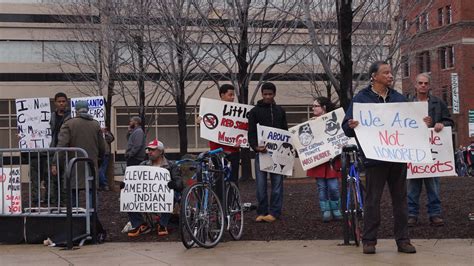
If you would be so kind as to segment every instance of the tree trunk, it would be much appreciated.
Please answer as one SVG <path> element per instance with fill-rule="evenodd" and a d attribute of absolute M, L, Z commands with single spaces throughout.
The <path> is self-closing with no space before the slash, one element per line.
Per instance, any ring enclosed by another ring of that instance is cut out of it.
<path fill-rule="evenodd" d="M 187 131 L 186 110 L 186 104 L 184 98 L 184 90 L 183 92 L 176 100 L 176 106 L 178 117 L 178 128 L 179 132 L 180 150 L 180 156 L 186 155 L 188 146 Z"/>
<path fill-rule="evenodd" d="M 350 103 L 352 87 L 352 78 L 353 74 L 352 65 L 353 65 L 352 58 L 352 42 L 351 38 L 353 17 L 352 8 L 352 0 L 338 0 L 336 3 L 338 24 L 339 44 L 339 48 L 341 53 L 340 68 L 341 77 L 340 78 L 340 91 L 339 95 L 340 99 L 340 104 L 346 111 Z"/>
<path fill-rule="evenodd" d="M 137 82 L 138 82 L 139 98 L 139 117 L 141 118 L 142 122 L 142 128 L 145 133 L 145 127 L 146 123 L 145 116 L 145 94 L 144 77 L 145 73 L 144 64 L 144 51 L 143 34 L 136 36 L 135 40 L 137 47 L 137 54 L 138 58 L 139 70 Z"/>

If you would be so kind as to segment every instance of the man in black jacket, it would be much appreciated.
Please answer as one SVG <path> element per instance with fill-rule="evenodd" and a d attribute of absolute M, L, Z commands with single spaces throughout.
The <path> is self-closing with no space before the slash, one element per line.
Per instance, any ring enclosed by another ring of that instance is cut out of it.
<path fill-rule="evenodd" d="M 288 129 L 285 110 L 276 104 L 274 100 L 276 93 L 276 86 L 272 83 L 268 82 L 263 84 L 261 88 L 262 100 L 258 101 L 256 106 L 249 112 L 249 123 L 248 138 L 250 147 L 256 152 L 255 164 L 255 168 L 257 192 L 257 198 L 258 204 L 256 222 L 274 222 L 281 214 L 283 199 L 283 176 L 278 174 L 270 173 L 271 182 L 272 186 L 270 206 L 268 206 L 267 185 L 267 175 L 268 173 L 260 170 L 258 153 L 267 153 L 265 145 L 258 144 L 257 135 L 257 124 L 265 126 L 287 130 Z"/>
<path fill-rule="evenodd" d="M 407 167 L 406 163 L 387 162 L 367 159 L 364 163 L 366 167 L 366 198 L 364 204 L 364 227 L 362 235 L 363 249 L 363 254 L 374 254 L 377 241 L 377 232 L 381 221 L 380 212 L 380 202 L 386 182 L 388 185 L 392 200 L 394 223 L 394 235 L 398 248 L 398 252 L 409 253 L 416 253 L 416 248 L 412 246 L 408 237 L 406 183 L 406 173 Z M 369 69 L 369 73 L 371 80 L 371 84 L 366 88 L 360 91 L 353 99 L 346 113 L 342 126 L 346 135 L 350 137 L 355 137 L 355 129 L 360 123 L 353 119 L 353 103 L 382 103 L 405 102 L 406 98 L 402 95 L 390 87 L 393 81 L 393 77 L 390 65 L 382 61 L 377 61 L 372 64 Z"/>
<path fill-rule="evenodd" d="M 420 178 L 408 180 L 408 222 L 408 226 L 412 227 L 417 224 L 419 212 L 419 200 L 423 182 L 425 185 L 428 200 L 427 209 L 431 225 L 436 226 L 443 226 L 444 222 L 441 216 L 441 203 L 439 193 L 439 177 L 433 177 L 431 178 Z M 446 126 L 453 126 L 453 120 L 451 119 L 449 111 L 445 103 L 441 99 L 429 94 L 430 89 L 429 85 L 430 81 L 430 76 L 426 73 L 422 73 L 416 76 L 416 82 L 415 86 L 416 90 L 416 95 L 412 101 L 428 101 L 428 113 L 430 118 L 429 127 L 433 127 L 435 132 L 440 132 Z"/>

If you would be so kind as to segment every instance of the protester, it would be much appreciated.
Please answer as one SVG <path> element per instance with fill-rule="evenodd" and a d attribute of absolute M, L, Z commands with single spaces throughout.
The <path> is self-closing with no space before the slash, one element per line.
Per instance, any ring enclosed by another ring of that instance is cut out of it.
<path fill-rule="evenodd" d="M 307 170 L 307 175 L 316 179 L 319 196 L 319 203 L 323 218 L 323 222 L 329 222 L 333 218 L 336 220 L 340 220 L 343 218 L 339 208 L 340 197 L 339 190 L 338 178 L 341 178 L 340 172 L 336 171 L 330 162 L 328 162 Z M 310 119 L 315 119 L 323 115 L 336 109 L 335 105 L 327 97 L 317 97 L 313 103 L 313 113 L 314 117 Z M 340 160 L 336 160 L 340 164 Z"/>
<path fill-rule="evenodd" d="M 130 119 L 129 126 L 129 131 L 127 135 L 127 148 L 125 153 L 126 163 L 127 166 L 139 165 L 143 161 L 144 161 L 146 156 L 145 151 L 145 135 L 141 127 L 142 121 L 140 117 L 135 116 Z"/>
<path fill-rule="evenodd" d="M 432 226 L 443 226 L 444 222 L 441 216 L 441 203 L 439 193 L 439 177 L 432 177 L 430 178 L 423 178 L 409 179 L 407 184 L 408 190 L 408 226 L 412 227 L 416 225 L 418 221 L 419 209 L 419 200 L 422 188 L 424 182 L 427 193 L 427 209 L 430 222 Z M 453 126 L 453 122 L 446 104 L 440 99 L 430 94 L 430 76 L 426 73 L 422 73 L 416 76 L 416 82 L 415 86 L 416 90 L 416 94 L 412 101 L 422 102 L 423 101 L 428 102 L 428 112 L 430 120 L 428 126 L 433 127 L 435 132 L 440 132 L 446 126 Z"/>
<path fill-rule="evenodd" d="M 474 176 L 474 140 L 471 140 L 471 144 L 466 148 L 465 159 L 466 157 L 467 171 L 469 176 Z"/>
<path fill-rule="evenodd" d="M 148 160 L 141 163 L 140 165 L 161 167 L 167 169 L 170 173 L 171 179 L 168 183 L 168 187 L 174 190 L 174 203 L 179 202 L 180 192 L 184 189 L 184 185 L 179 168 L 176 164 L 166 159 L 164 144 L 156 139 L 148 143 L 146 149 L 148 156 Z M 127 233 L 129 237 L 134 237 L 151 232 L 151 227 L 145 221 L 141 213 L 135 212 L 129 212 L 128 214 L 131 225 L 133 229 Z M 172 214 L 170 213 L 162 213 L 160 216 L 159 223 L 157 227 L 158 236 L 164 236 L 168 235 L 168 224 Z"/>
<path fill-rule="evenodd" d="M 57 92 L 54 97 L 54 102 L 55 110 L 51 114 L 50 122 L 51 134 L 52 139 L 51 142 L 50 147 L 56 147 L 58 143 L 58 138 L 61 127 L 65 121 L 71 117 L 71 112 L 68 108 L 68 99 L 66 94 L 62 92 Z M 61 178 L 58 179 L 56 174 L 51 176 L 51 201 L 53 204 L 58 203 L 64 204 L 66 194 L 63 188 L 63 179 Z M 64 170 L 59 167 L 57 170 L 58 174 L 62 177 Z M 57 195 L 59 190 L 59 196 Z"/>
<path fill-rule="evenodd" d="M 364 204 L 364 227 L 362 235 L 363 249 L 363 254 L 374 254 L 376 250 L 375 247 L 377 243 L 377 231 L 381 221 L 380 212 L 380 201 L 384 189 L 385 183 L 388 183 L 389 189 L 391 195 L 394 220 L 394 235 L 398 248 L 398 252 L 409 253 L 415 253 L 416 249 L 410 242 L 408 237 L 407 214 L 407 198 L 406 173 L 407 167 L 406 163 L 400 163 L 379 161 L 366 159 L 364 163 L 366 168 L 366 198 Z M 382 61 L 377 61 L 372 64 L 369 69 L 369 73 L 371 81 L 369 85 L 358 93 L 353 99 L 346 113 L 343 123 L 343 129 L 346 135 L 350 137 L 356 137 L 354 129 L 358 126 L 359 122 L 353 119 L 353 103 L 384 103 L 405 102 L 406 98 L 402 95 L 390 87 L 393 81 L 393 77 L 390 65 Z"/>
<path fill-rule="evenodd" d="M 458 149 L 456 150 L 455 155 L 455 160 L 456 172 L 458 176 L 463 177 L 467 176 L 467 166 L 465 160 L 465 154 L 466 148 L 461 145 L 460 145 Z"/>
<path fill-rule="evenodd" d="M 273 83 L 267 82 L 262 85 L 261 89 L 262 99 L 258 101 L 256 106 L 249 112 L 248 122 L 249 124 L 248 139 L 250 147 L 256 152 L 255 163 L 256 185 L 258 204 L 256 222 L 273 222 L 280 217 L 283 201 L 283 176 L 279 174 L 265 172 L 260 170 L 260 166 L 258 153 L 267 153 L 266 146 L 258 143 L 257 136 L 257 124 L 265 126 L 287 130 L 288 128 L 287 123 L 286 114 L 283 108 L 275 103 L 276 87 Z M 267 175 L 270 174 L 272 188 L 271 193 L 270 206 L 268 205 L 267 186 Z"/>
<path fill-rule="evenodd" d="M 110 189 L 108 184 L 107 171 L 110 158 L 111 150 L 111 144 L 114 140 L 115 139 L 113 135 L 108 129 L 109 128 L 106 127 L 102 128 L 102 136 L 104 137 L 105 143 L 105 152 L 103 157 L 101 161 L 101 165 L 99 171 L 99 190 L 104 191 L 109 191 Z"/>
<path fill-rule="evenodd" d="M 75 147 L 84 149 L 87 153 L 88 157 L 94 162 L 95 171 L 97 174 L 98 164 L 98 160 L 103 156 L 105 149 L 104 139 L 98 122 L 94 120 L 92 116 L 88 112 L 88 103 L 85 101 L 77 101 L 75 106 L 76 110 L 76 117 L 67 119 L 61 127 L 58 137 L 57 147 Z M 77 171 L 72 172 L 77 174 L 76 178 L 71 176 L 71 183 L 73 190 L 73 194 L 77 191 L 73 188 L 85 189 L 85 180 L 86 180 L 84 164 L 78 164 Z M 67 157 L 65 155 L 65 153 L 59 153 L 59 161 L 60 165 L 65 164 L 66 157 L 69 160 L 77 156 L 75 153 L 69 153 Z M 57 169 L 56 160 L 53 160 L 51 171 L 53 175 L 57 175 Z M 92 195 L 91 191 L 88 195 Z"/>

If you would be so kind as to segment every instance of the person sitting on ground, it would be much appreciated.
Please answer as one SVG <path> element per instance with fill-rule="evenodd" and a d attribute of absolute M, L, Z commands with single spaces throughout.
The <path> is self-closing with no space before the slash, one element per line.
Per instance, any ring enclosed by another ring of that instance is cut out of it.
<path fill-rule="evenodd" d="M 319 203 L 323 218 L 323 222 L 330 222 L 333 218 L 336 220 L 342 220 L 342 215 L 339 209 L 339 202 L 340 198 L 339 189 L 338 178 L 341 178 L 341 174 L 335 170 L 330 162 L 328 162 L 307 170 L 307 175 L 316 179 L 319 195 Z M 317 97 L 313 103 L 313 109 L 314 119 L 323 115 L 336 109 L 334 104 L 327 97 Z M 340 160 L 336 160 L 335 162 L 340 164 Z"/>
<path fill-rule="evenodd" d="M 165 168 L 170 172 L 171 179 L 168 183 L 168 187 L 174 190 L 174 203 L 179 202 L 180 192 L 184 189 L 184 185 L 179 168 L 176 164 L 166 159 L 165 154 L 164 144 L 156 139 L 148 143 L 146 150 L 149 159 L 147 161 L 143 161 L 140 165 L 145 166 L 153 166 Z M 133 229 L 128 232 L 128 237 L 134 237 L 151 232 L 151 227 L 145 221 L 141 213 L 135 212 L 129 212 L 128 214 L 130 223 Z M 168 235 L 168 224 L 172 214 L 170 213 L 162 213 L 160 216 L 159 223 L 157 227 L 158 232 L 158 236 L 164 236 Z"/>

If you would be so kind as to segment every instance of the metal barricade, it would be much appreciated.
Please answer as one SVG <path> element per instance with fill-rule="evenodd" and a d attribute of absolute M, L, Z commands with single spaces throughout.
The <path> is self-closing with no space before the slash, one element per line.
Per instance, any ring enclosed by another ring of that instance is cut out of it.
<path fill-rule="evenodd" d="M 31 217 L 53 217 L 64 218 L 64 223 L 68 223 L 67 247 L 72 249 L 72 218 L 83 217 L 85 221 L 85 234 L 77 237 L 83 240 L 91 240 L 96 243 L 95 223 L 96 219 L 96 199 L 97 183 L 95 164 L 88 156 L 87 152 L 80 148 L 56 148 L 34 149 L 2 149 L 0 151 L 0 217 L 24 217 L 25 221 Z M 91 231 L 91 217 L 93 226 Z"/>

